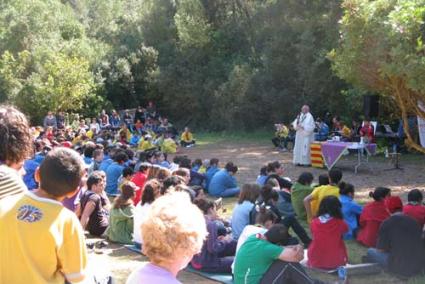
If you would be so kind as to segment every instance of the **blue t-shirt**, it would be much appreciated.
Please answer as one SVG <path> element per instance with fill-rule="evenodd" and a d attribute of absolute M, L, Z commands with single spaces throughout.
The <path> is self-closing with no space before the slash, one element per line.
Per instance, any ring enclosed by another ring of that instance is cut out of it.
<path fill-rule="evenodd" d="M 267 180 L 268 176 L 266 175 L 259 175 L 256 180 L 256 183 L 261 186 L 264 186 Z"/>
<path fill-rule="evenodd" d="M 37 168 L 40 164 L 35 161 L 35 159 L 30 159 L 32 160 L 26 160 L 24 163 L 24 169 L 26 173 L 25 174 L 23 177 L 23 180 L 25 184 L 29 190 L 33 190 L 37 188 L 38 186 L 35 180 L 34 175 Z"/>
<path fill-rule="evenodd" d="M 100 172 L 101 171 L 104 171 L 106 174 L 106 171 L 108 168 L 113 162 L 113 160 L 109 158 L 110 159 L 104 160 L 102 161 L 99 167 Z"/>
<path fill-rule="evenodd" d="M 118 188 L 118 181 L 123 172 L 124 166 L 121 165 L 116 162 L 114 162 L 107 168 L 106 173 L 106 184 L 105 191 L 106 191 L 108 195 L 116 195 L 119 193 Z"/>
<path fill-rule="evenodd" d="M 85 164 L 87 165 L 91 165 L 93 163 L 93 159 L 89 157 L 84 156 L 83 159 Z"/>
<path fill-rule="evenodd" d="M 340 195 L 340 199 L 342 206 L 342 211 L 344 220 L 347 224 L 349 228 L 349 231 L 345 234 L 344 235 L 344 239 L 346 240 L 353 239 L 354 237 L 353 233 L 358 227 L 358 225 L 357 216 L 361 214 L 363 209 L 363 207 L 359 205 L 355 202 L 352 199 L 352 198 L 346 195 Z"/>
<path fill-rule="evenodd" d="M 216 166 L 210 166 L 206 171 L 206 175 L 205 173 L 206 178 L 205 183 L 205 187 L 208 191 L 209 187 L 209 185 L 213 177 L 220 169 Z"/>
<path fill-rule="evenodd" d="M 215 195 L 217 196 L 219 195 L 227 189 L 233 188 L 237 188 L 237 183 L 235 178 L 225 169 L 222 169 L 214 175 L 209 185 L 209 189 L 208 190 L 211 195 Z"/>
<path fill-rule="evenodd" d="M 238 241 L 238 239 L 245 227 L 245 226 L 249 225 L 249 217 L 251 211 L 254 206 L 254 204 L 249 201 L 245 200 L 242 204 L 237 203 L 233 211 L 232 217 L 231 221 L 233 238 Z"/>

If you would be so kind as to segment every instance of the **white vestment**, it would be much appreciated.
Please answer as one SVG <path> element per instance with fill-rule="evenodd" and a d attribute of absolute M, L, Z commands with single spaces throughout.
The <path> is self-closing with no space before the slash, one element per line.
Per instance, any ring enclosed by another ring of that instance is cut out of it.
<path fill-rule="evenodd" d="M 310 150 L 310 145 L 314 140 L 314 136 L 315 122 L 313 116 L 309 113 L 305 114 L 301 113 L 299 119 L 297 118 L 293 123 L 294 129 L 296 129 L 296 133 L 295 142 L 293 153 L 293 164 L 311 165 Z"/>

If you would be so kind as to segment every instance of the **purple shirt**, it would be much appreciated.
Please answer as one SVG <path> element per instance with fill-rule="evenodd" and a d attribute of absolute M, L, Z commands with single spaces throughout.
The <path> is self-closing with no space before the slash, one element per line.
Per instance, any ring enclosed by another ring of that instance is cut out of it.
<path fill-rule="evenodd" d="M 151 263 L 144 263 L 142 266 L 132 272 L 128 278 L 126 284 L 138 284 L 145 283 L 166 284 L 183 284 L 179 281 L 168 271 Z"/>

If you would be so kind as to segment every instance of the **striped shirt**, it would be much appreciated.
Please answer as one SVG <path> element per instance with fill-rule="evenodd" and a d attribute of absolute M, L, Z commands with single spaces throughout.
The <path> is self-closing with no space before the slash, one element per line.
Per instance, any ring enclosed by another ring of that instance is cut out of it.
<path fill-rule="evenodd" d="M 5 165 L 0 165 L 0 200 L 7 196 L 9 196 L 19 194 L 27 191 L 27 188 L 24 183 L 22 179 L 17 172 L 17 171 Z"/>

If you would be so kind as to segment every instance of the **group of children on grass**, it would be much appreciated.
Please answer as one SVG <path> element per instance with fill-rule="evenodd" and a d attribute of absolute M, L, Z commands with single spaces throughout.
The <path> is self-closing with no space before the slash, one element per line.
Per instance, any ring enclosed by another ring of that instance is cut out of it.
<path fill-rule="evenodd" d="M 121 144 L 103 148 L 96 144 L 86 143 L 81 153 L 63 146 L 38 154 L 43 158 L 33 174 L 36 189 L 29 191 L 21 178 L 24 161 L 31 154 L 33 141 L 25 116 L 13 107 L 1 106 L 0 111 L 0 131 L 8 134 L 0 136 L 0 263 L 0 283 L 74 283 L 88 278 L 93 281 L 93 271 L 89 271 L 84 230 L 95 236 L 103 236 L 113 242 L 139 245 L 143 253 L 149 257 L 150 263 L 143 265 L 129 276 L 128 283 L 181 283 L 176 280 L 177 273 L 189 263 L 196 270 L 214 273 L 233 273 L 234 283 L 321 283 L 309 277 L 301 264 L 307 248 L 306 266 L 328 270 L 347 265 L 348 255 L 344 240 L 353 239 L 370 248 L 364 260 L 380 264 L 397 275 L 408 277 L 422 272 L 425 264 L 425 251 L 422 233 L 425 221 L 425 210 L 422 193 L 418 190 L 410 190 L 407 203 L 404 207 L 399 197 L 391 195 L 391 189 L 380 187 L 369 193 L 373 201 L 362 207 L 354 201 L 355 190 L 351 184 L 342 181 L 342 173 L 338 170 L 331 170 L 328 175 L 319 177 L 319 186 L 313 187 L 312 173 L 302 173 L 295 184 L 283 176 L 284 170 L 282 163 L 272 162 L 262 168 L 256 184 L 245 184 L 239 189 L 235 176 L 239 168 L 230 161 L 221 169 L 218 159 L 192 161 L 186 156 L 176 156 L 170 164 L 163 153 L 155 151 L 141 152 L 136 160 L 133 149 Z M 211 201 L 207 194 L 218 197 L 238 196 L 231 219 L 225 220 L 219 216 L 220 200 Z M 301 224 L 310 222 L 310 236 Z M 289 233 L 291 228 L 296 237 Z"/>

